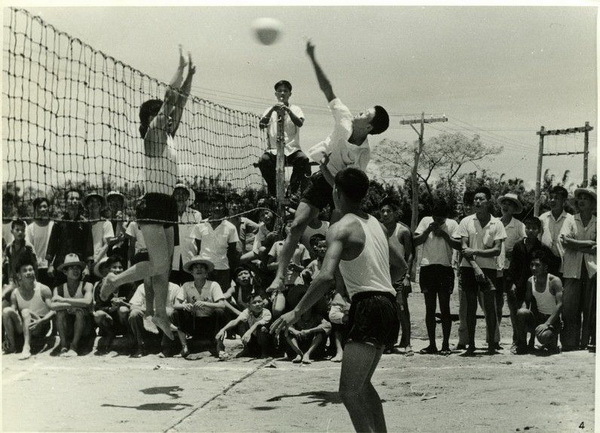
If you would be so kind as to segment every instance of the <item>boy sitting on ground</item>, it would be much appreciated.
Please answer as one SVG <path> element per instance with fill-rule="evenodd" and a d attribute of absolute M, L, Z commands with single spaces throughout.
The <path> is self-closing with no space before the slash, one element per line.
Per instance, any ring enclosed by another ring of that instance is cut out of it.
<path fill-rule="evenodd" d="M 256 357 L 263 358 L 267 357 L 272 350 L 272 337 L 269 332 L 268 325 L 270 323 L 272 316 L 270 311 L 264 307 L 264 299 L 260 293 L 256 293 L 252 295 L 249 305 L 240 314 L 237 318 L 232 320 L 223 327 L 216 335 L 217 340 L 223 341 L 228 330 L 237 328 L 243 324 L 245 331 L 242 335 L 242 341 L 244 348 L 236 357 Z"/>
<path fill-rule="evenodd" d="M 286 351 L 288 357 L 294 363 L 311 364 L 311 357 L 315 359 L 324 357 L 326 337 L 331 333 L 331 323 L 326 320 L 317 312 L 317 308 L 313 307 L 301 316 L 299 320 L 288 328 L 285 333 L 285 337 L 289 347 Z"/>

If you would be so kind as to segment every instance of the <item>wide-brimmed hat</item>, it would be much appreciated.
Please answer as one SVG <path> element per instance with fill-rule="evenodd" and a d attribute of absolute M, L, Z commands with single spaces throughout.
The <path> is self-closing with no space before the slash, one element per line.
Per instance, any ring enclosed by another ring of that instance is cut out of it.
<path fill-rule="evenodd" d="M 89 199 L 95 197 L 99 198 L 103 207 L 106 206 L 106 201 L 104 197 L 100 194 L 96 192 L 94 192 L 86 195 L 83 201 L 84 206 L 88 207 L 87 206 Z"/>
<path fill-rule="evenodd" d="M 577 188 L 574 192 L 575 199 L 577 196 L 582 194 L 586 194 L 592 197 L 596 202 L 597 200 L 597 193 L 595 189 L 587 187 L 589 188 Z"/>
<path fill-rule="evenodd" d="M 110 199 L 108 198 L 112 198 L 116 197 L 120 199 L 124 202 L 125 200 L 125 196 L 121 193 L 119 191 L 113 190 L 114 191 L 110 191 L 106 196 L 106 200 Z"/>
<path fill-rule="evenodd" d="M 93 268 L 94 274 L 98 277 L 103 278 L 104 276 L 103 274 L 106 269 L 111 267 L 114 263 L 121 262 L 121 258 L 117 256 L 109 256 L 103 258 L 94 264 L 94 270 Z"/>
<path fill-rule="evenodd" d="M 186 263 L 183 266 L 184 271 L 191 273 L 191 267 L 196 264 L 203 264 L 207 266 L 208 272 L 212 272 L 214 268 L 214 266 L 213 262 L 203 256 L 198 255 L 193 257 Z"/>
<path fill-rule="evenodd" d="M 523 206 L 519 199 L 517 195 L 513 193 L 508 193 L 504 195 L 499 197 L 497 201 L 501 205 L 503 201 L 508 201 L 514 204 L 517 208 L 516 214 L 520 214 L 523 210 Z"/>
<path fill-rule="evenodd" d="M 65 256 L 65 259 L 63 263 L 57 267 L 58 270 L 64 272 L 63 270 L 65 267 L 74 266 L 79 266 L 83 269 L 82 270 L 86 268 L 86 263 L 80 260 L 79 256 L 78 255 L 74 253 L 70 253 Z"/>

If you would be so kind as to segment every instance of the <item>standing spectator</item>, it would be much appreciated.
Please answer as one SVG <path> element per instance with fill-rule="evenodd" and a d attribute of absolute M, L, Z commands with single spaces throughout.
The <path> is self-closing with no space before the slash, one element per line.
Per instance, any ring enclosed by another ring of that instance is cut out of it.
<path fill-rule="evenodd" d="M 131 221 L 128 225 L 126 231 L 126 236 L 128 240 L 128 248 L 127 259 L 129 265 L 133 265 L 134 257 L 139 253 L 143 252 L 147 252 L 146 246 L 142 232 L 137 221 Z"/>
<path fill-rule="evenodd" d="M 46 258 L 48 262 L 48 276 L 54 279 L 55 284 L 63 284 L 66 280 L 64 274 L 60 273 L 55 274 L 54 269 L 61 265 L 64 261 L 67 254 L 72 253 L 76 254 L 87 262 L 93 261 L 93 252 L 94 254 L 92 235 L 90 224 L 83 219 L 82 215 L 81 192 L 75 189 L 71 189 L 65 192 L 66 210 L 62 221 L 56 221 L 52 229 L 48 245 L 48 249 Z"/>
<path fill-rule="evenodd" d="M 200 212 L 189 207 L 191 201 L 191 193 L 189 188 L 183 183 L 178 183 L 174 188 L 173 195 L 177 204 L 178 219 L 178 223 L 175 227 L 175 244 L 170 277 L 169 281 L 179 285 L 191 280 L 191 276 L 183 270 L 183 266 L 195 253 L 195 248 L 194 241 L 190 236 L 196 224 L 202 223 L 202 216 Z"/>
<path fill-rule="evenodd" d="M 390 197 L 386 197 L 379 203 L 380 219 L 389 234 L 389 239 L 402 253 L 407 265 L 407 269 L 405 275 L 396 275 L 392 274 L 392 281 L 397 293 L 396 297 L 399 306 L 401 330 L 401 336 L 399 344 L 399 348 L 404 348 L 407 356 L 413 355 L 411 343 L 411 333 L 410 312 L 408 302 L 408 297 L 412 290 L 410 276 L 414 257 L 413 250 L 412 235 L 409 227 L 400 222 L 397 222 L 400 217 L 400 204 L 395 200 Z M 394 347 L 386 347 L 386 353 L 391 353 Z"/>
<path fill-rule="evenodd" d="M 558 353 L 557 341 L 561 328 L 560 314 L 562 309 L 563 293 L 561 280 L 548 272 L 549 258 L 544 250 L 536 250 L 532 252 L 531 269 L 532 276 L 527 280 L 527 287 L 524 300 L 527 308 L 518 309 L 516 324 L 516 341 L 515 354 L 524 354 L 534 347 L 527 345 L 527 332 L 532 333 L 542 345 L 552 353 Z M 530 342 L 534 342 L 533 337 Z"/>
<path fill-rule="evenodd" d="M 97 193 L 92 193 L 85 196 L 84 205 L 87 210 L 91 226 L 93 249 L 93 263 L 97 263 L 101 258 L 101 253 L 106 251 L 108 243 L 114 236 L 113 228 L 111 222 L 102 217 L 102 211 L 106 206 L 106 202 L 103 196 Z M 97 277 L 93 274 L 91 266 L 89 270 L 90 272 L 89 279 L 92 283 L 97 281 Z"/>
<path fill-rule="evenodd" d="M 21 359 L 28 359 L 31 355 L 31 338 L 46 336 L 50 328 L 50 324 L 56 314 L 50 307 L 52 294 L 48 287 L 36 281 L 34 268 L 35 262 L 29 257 L 21 257 L 16 265 L 17 273 L 17 287 L 12 293 L 10 299 L 10 306 L 3 308 L 2 317 L 2 325 L 7 338 L 3 347 L 6 353 L 16 352 L 16 337 L 22 333 L 24 340 Z"/>
<path fill-rule="evenodd" d="M 108 251 L 108 255 L 117 255 L 121 260 L 123 267 L 126 268 L 128 264 L 128 247 L 129 241 L 126 235 L 128 224 L 124 210 L 125 202 L 125 197 L 118 191 L 110 191 L 106 196 L 107 209 L 110 223 L 111 223 L 114 235 L 114 236 L 120 240 L 112 246 Z"/>
<path fill-rule="evenodd" d="M 499 197 L 497 201 L 500 206 L 502 214 L 500 219 L 504 226 L 507 237 L 503 243 L 501 253 L 498 258 L 499 276 L 500 277 L 498 287 L 496 287 L 496 310 L 498 321 L 494 342 L 496 349 L 501 349 L 500 342 L 500 332 L 499 332 L 504 302 L 504 294 L 506 291 L 507 297 L 507 303 L 509 308 L 511 324 L 514 330 L 515 325 L 516 313 L 518 306 L 515 299 L 510 291 L 509 280 L 505 275 L 508 271 L 511 262 L 514 246 L 525 237 L 525 227 L 523 223 L 515 218 L 514 215 L 522 213 L 523 206 L 516 194 L 508 193 Z"/>
<path fill-rule="evenodd" d="M 11 232 L 13 239 L 6 247 L 4 253 L 4 259 L 6 262 L 6 269 L 8 270 L 9 284 L 13 289 L 17 284 L 17 278 L 16 278 L 18 270 L 16 266 L 21 261 L 21 257 L 26 257 L 28 261 L 32 261 L 34 264 L 34 269 L 37 275 L 37 258 L 32 245 L 27 242 L 25 238 L 26 224 L 22 219 L 16 219 L 11 222 Z"/>
<path fill-rule="evenodd" d="M 286 164 L 292 165 L 293 169 L 290 181 L 290 190 L 292 194 L 300 193 L 305 187 L 311 172 L 309 159 L 302 151 L 300 147 L 299 130 L 304 124 L 304 115 L 300 107 L 289 103 L 289 99 L 292 94 L 292 84 L 286 80 L 281 80 L 274 85 L 275 93 L 278 102 L 265 111 L 259 123 L 260 129 L 267 128 L 267 138 L 268 148 L 259 161 L 258 166 L 267 185 L 268 191 L 271 196 L 276 196 L 276 178 L 275 174 L 276 164 L 278 118 L 283 115 L 284 152 Z"/>
<path fill-rule="evenodd" d="M 211 217 L 209 221 L 198 224 L 194 227 L 190 236 L 195 240 L 197 254 L 204 257 L 209 260 L 214 264 L 212 275 L 213 280 L 217 282 L 219 286 L 227 290 L 231 283 L 231 270 L 236 268 L 239 260 L 239 256 L 237 250 L 237 245 L 239 238 L 234 225 L 225 219 L 227 211 L 224 195 L 216 194 L 209 198 L 209 203 L 211 207 Z"/>
<path fill-rule="evenodd" d="M 444 199 L 439 198 L 434 200 L 432 215 L 424 217 L 419 223 L 414 234 L 414 245 L 423 245 L 421 256 L 419 282 L 425 300 L 426 312 L 425 319 L 429 341 L 429 345 L 420 351 L 421 354 L 433 354 L 438 352 L 435 336 L 436 320 L 435 316 L 436 306 L 436 298 L 439 299 L 443 337 L 441 355 L 450 355 L 449 339 L 451 328 L 450 297 L 454 287 L 454 271 L 452 267 L 453 249 L 460 249 L 461 244 L 451 237 L 458 227 L 458 223 L 448 217 L 449 209 Z"/>
<path fill-rule="evenodd" d="M 4 193 L 2 201 L 2 219 L 3 223 L 2 228 L 2 236 L 3 242 L 7 245 L 12 242 L 13 238 L 11 231 L 11 223 L 13 219 L 18 217 L 17 212 L 17 201 L 15 197 L 12 193 Z"/>
<path fill-rule="evenodd" d="M 591 329 L 591 324 L 595 322 L 595 303 L 597 263 L 596 258 L 597 219 L 594 213 L 597 201 L 597 192 L 590 188 L 577 188 L 575 192 L 576 205 L 578 212 L 567 217 L 560 232 L 560 239 L 564 248 L 563 265 L 564 290 L 563 299 L 563 311 L 564 329 L 561 336 L 562 347 L 563 351 L 575 350 L 579 348 L 584 349 L 589 345 L 594 349 L 595 343 L 595 327 Z"/>
<path fill-rule="evenodd" d="M 457 350 L 465 350 L 468 343 L 468 335 L 466 315 L 467 307 L 466 295 L 462 288 L 461 281 L 459 277 L 460 269 L 460 264 L 462 260 L 461 250 L 459 250 L 454 252 L 453 265 L 457 279 L 457 285 L 459 297 L 459 317 L 458 342 L 455 348 Z M 458 218 L 455 220 L 459 222 L 465 217 L 473 213 L 474 191 L 466 190 L 463 195 L 463 199 L 461 208 L 457 213 Z"/>
<path fill-rule="evenodd" d="M 464 355 L 471 356 L 475 353 L 475 338 L 477 299 L 479 291 L 483 293 L 486 316 L 487 341 L 489 341 L 488 354 L 495 354 L 494 339 L 497 323 L 495 300 L 495 290 L 498 285 L 497 278 L 497 266 L 496 257 L 501 254 L 502 243 L 507 236 L 502 222 L 491 215 L 490 210 L 491 191 L 486 187 L 480 187 L 475 190 L 474 201 L 474 209 L 475 213 L 462 219 L 453 237 L 461 240 L 463 258 L 460 265 L 460 277 L 462 289 L 466 295 L 467 315 L 468 347 Z"/>
<path fill-rule="evenodd" d="M 541 243 L 551 249 L 555 257 L 559 258 L 561 264 L 558 276 L 562 278 L 562 260 L 564 252 L 564 248 L 560 240 L 560 235 L 564 222 L 569 214 L 564 210 L 565 204 L 568 198 L 568 191 L 564 188 L 560 186 L 554 186 L 549 193 L 549 200 L 550 210 L 540 215 L 539 218 L 542 222 Z"/>
<path fill-rule="evenodd" d="M 238 214 L 242 211 L 240 196 L 235 194 L 230 197 L 228 204 L 228 209 L 230 217 L 228 219 L 236 228 L 239 237 L 238 250 L 239 254 L 242 256 L 252 250 L 255 236 L 259 228 L 259 224 L 246 217 Z"/>
<path fill-rule="evenodd" d="M 86 267 L 86 263 L 80 260 L 76 253 L 67 254 L 63 262 L 57 269 L 65 273 L 67 281 L 54 289 L 51 307 L 57 314 L 57 322 L 61 348 L 60 355 L 67 357 L 78 356 L 79 345 L 81 338 L 92 330 L 91 324 L 92 322 L 93 288 L 92 284 L 83 281 L 83 271 Z"/>
<path fill-rule="evenodd" d="M 49 200 L 45 197 L 39 197 L 33 200 L 33 204 L 34 218 L 32 223 L 28 225 L 25 231 L 25 238 L 28 244 L 32 245 L 37 258 L 37 281 L 49 287 L 53 287 L 53 279 L 48 276 L 48 266 L 47 253 L 51 232 L 55 222 L 49 218 L 49 213 L 50 205 Z"/>

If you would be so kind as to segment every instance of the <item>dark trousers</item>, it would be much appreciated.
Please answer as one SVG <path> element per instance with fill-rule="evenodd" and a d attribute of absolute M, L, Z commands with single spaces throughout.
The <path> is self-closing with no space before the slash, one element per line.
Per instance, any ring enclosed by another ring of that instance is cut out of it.
<path fill-rule="evenodd" d="M 285 157 L 285 164 L 293 167 L 290 180 L 289 189 L 292 194 L 300 193 L 304 190 L 308 183 L 308 179 L 311 174 L 310 162 L 307 156 L 300 150 L 299 150 Z M 276 155 L 265 151 L 257 164 L 262 176 L 267 184 L 269 195 L 276 196 Z"/>

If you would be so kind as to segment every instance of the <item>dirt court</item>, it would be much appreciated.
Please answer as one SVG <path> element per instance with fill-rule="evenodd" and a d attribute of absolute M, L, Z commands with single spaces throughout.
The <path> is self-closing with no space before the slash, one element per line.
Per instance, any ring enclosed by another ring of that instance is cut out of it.
<path fill-rule="evenodd" d="M 300 366 L 286 361 L 237 359 L 220 362 L 204 351 L 194 360 L 175 358 L 165 359 L 153 354 L 140 359 L 133 359 L 113 352 L 105 356 L 88 355 L 69 359 L 55 357 L 47 351 L 20 362 L 17 355 L 2 356 L 2 431 L 88 431 L 241 432 L 353 432 L 349 418 L 337 394 L 340 365 L 325 361 Z M 508 317 L 504 317 L 502 327 L 503 350 L 496 356 L 488 356 L 482 350 L 473 358 L 465 358 L 456 353 L 446 357 L 438 355 L 384 355 L 372 381 L 383 400 L 388 428 L 390 432 L 584 432 L 594 432 L 594 399 L 595 355 L 583 350 L 550 356 L 532 355 L 515 356 L 509 353 L 511 331 Z M 417 351 L 427 345 L 424 321 L 424 305 L 421 293 L 413 293 L 410 298 L 413 328 L 413 348 Z M 484 320 L 479 318 L 477 332 L 477 345 L 484 347 Z M 226 341 L 227 351 L 235 354 L 242 345 L 239 339 Z M 456 344 L 458 323 L 453 322 L 451 344 Z M 458 312 L 457 298 L 453 295 L 451 311 Z"/>

